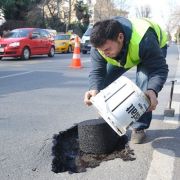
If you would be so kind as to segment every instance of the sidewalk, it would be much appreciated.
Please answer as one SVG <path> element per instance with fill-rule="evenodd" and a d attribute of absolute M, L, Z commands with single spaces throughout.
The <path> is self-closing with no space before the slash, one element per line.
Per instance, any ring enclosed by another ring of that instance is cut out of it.
<path fill-rule="evenodd" d="M 176 72 L 175 76 L 173 80 L 177 81 L 174 84 L 174 89 L 173 93 L 172 102 L 171 108 L 175 109 L 175 113 L 174 117 L 166 117 L 165 115 L 164 119 L 164 122 L 169 123 L 179 124 L 180 122 L 180 56 L 179 54 L 179 58 L 176 70 Z M 169 107 L 169 103 L 168 102 L 167 107 Z M 180 55 L 180 52 L 179 53 Z"/>

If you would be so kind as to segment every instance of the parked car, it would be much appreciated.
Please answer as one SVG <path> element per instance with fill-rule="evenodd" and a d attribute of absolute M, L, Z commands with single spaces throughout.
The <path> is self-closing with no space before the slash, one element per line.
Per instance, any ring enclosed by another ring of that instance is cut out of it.
<path fill-rule="evenodd" d="M 72 35 L 70 34 L 57 34 L 55 37 L 55 52 L 60 53 L 64 53 L 62 52 L 69 53 L 73 52 L 75 44 L 75 36 L 77 35 L 73 34 Z"/>
<path fill-rule="evenodd" d="M 52 37 L 55 37 L 57 35 L 57 31 L 53 29 L 42 29 L 45 30 L 50 33 Z"/>
<path fill-rule="evenodd" d="M 9 32 L 3 37 L 0 40 L 0 60 L 4 57 L 20 57 L 21 59 L 28 60 L 31 56 L 36 55 L 42 55 L 46 54 L 50 57 L 53 57 L 55 53 L 55 49 L 54 40 L 52 40 L 51 35 L 45 30 L 37 28 L 18 28 L 20 29 L 15 29 Z"/>
<path fill-rule="evenodd" d="M 81 51 L 84 55 L 85 54 L 89 51 L 91 50 L 91 46 L 92 46 L 90 43 L 90 35 L 92 30 L 92 26 L 90 26 L 86 31 L 82 37 L 81 42 Z"/>

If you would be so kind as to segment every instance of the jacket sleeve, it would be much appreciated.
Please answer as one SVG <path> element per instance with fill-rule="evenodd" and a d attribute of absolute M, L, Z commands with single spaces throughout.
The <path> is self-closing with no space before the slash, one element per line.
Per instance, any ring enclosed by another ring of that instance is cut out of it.
<path fill-rule="evenodd" d="M 91 50 L 90 54 L 92 66 L 91 64 L 91 70 L 89 76 L 89 89 L 98 90 L 98 91 L 104 88 L 104 82 L 106 74 L 106 67 L 107 63 L 106 61 L 94 47 L 92 47 Z"/>
<path fill-rule="evenodd" d="M 166 60 L 163 54 L 158 42 L 157 37 L 153 31 L 152 30 L 148 30 L 142 40 L 140 44 L 140 49 L 139 53 L 140 57 L 140 61 L 142 65 L 146 70 L 148 74 L 149 79 L 148 80 L 148 85 L 147 89 L 151 89 L 153 90 L 158 94 L 162 88 L 167 78 L 168 74 L 168 65 L 166 64 Z"/>

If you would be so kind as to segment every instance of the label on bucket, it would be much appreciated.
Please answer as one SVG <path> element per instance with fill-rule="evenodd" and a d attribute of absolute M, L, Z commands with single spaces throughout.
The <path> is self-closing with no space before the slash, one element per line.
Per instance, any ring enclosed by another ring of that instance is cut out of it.
<path fill-rule="evenodd" d="M 91 98 L 91 100 L 94 106 L 98 109 L 99 113 L 104 119 L 120 136 L 124 135 L 131 124 L 136 121 L 145 113 L 149 106 L 149 101 L 145 94 L 130 80 L 124 76 L 119 77 L 119 78 L 104 89 L 99 92 L 96 96 Z"/>

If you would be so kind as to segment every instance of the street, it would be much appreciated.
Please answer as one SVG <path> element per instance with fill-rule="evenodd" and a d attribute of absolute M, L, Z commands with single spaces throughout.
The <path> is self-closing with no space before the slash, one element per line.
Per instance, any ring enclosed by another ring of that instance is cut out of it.
<path fill-rule="evenodd" d="M 153 120 L 150 128 L 147 132 L 148 138 L 144 144 L 136 145 L 130 143 L 130 147 L 134 150 L 136 160 L 126 162 L 119 159 L 104 162 L 95 168 L 89 168 L 87 172 L 74 174 L 64 173 L 55 174 L 51 170 L 52 156 L 51 152 L 52 144 L 52 139 L 54 135 L 69 128 L 75 124 L 88 119 L 96 118 L 98 115 L 96 111 L 93 107 L 86 107 L 83 102 L 84 93 L 88 88 L 88 74 L 90 70 L 90 61 L 89 54 L 85 55 L 81 55 L 82 69 L 74 69 L 69 67 L 72 59 L 72 54 L 56 54 L 54 58 L 50 58 L 46 56 L 36 56 L 26 61 L 11 59 L 4 59 L 0 61 L 0 145 L 0 179 L 5 180 L 96 180 L 102 179 L 107 180 L 133 180 L 158 180 L 157 178 L 165 180 L 178 180 L 180 176 L 180 138 L 179 120 L 177 123 L 168 123 L 164 122 L 164 110 L 168 104 L 170 93 L 171 85 L 170 81 L 174 79 L 178 62 L 178 50 L 176 45 L 170 45 L 168 51 L 167 62 L 169 66 L 169 75 L 166 83 L 158 98 L 159 104 L 153 115 Z M 136 69 L 132 69 L 125 75 L 134 81 Z M 180 98 L 177 92 L 174 97 L 180 102 Z M 180 85 L 179 79 L 174 85 Z"/>

